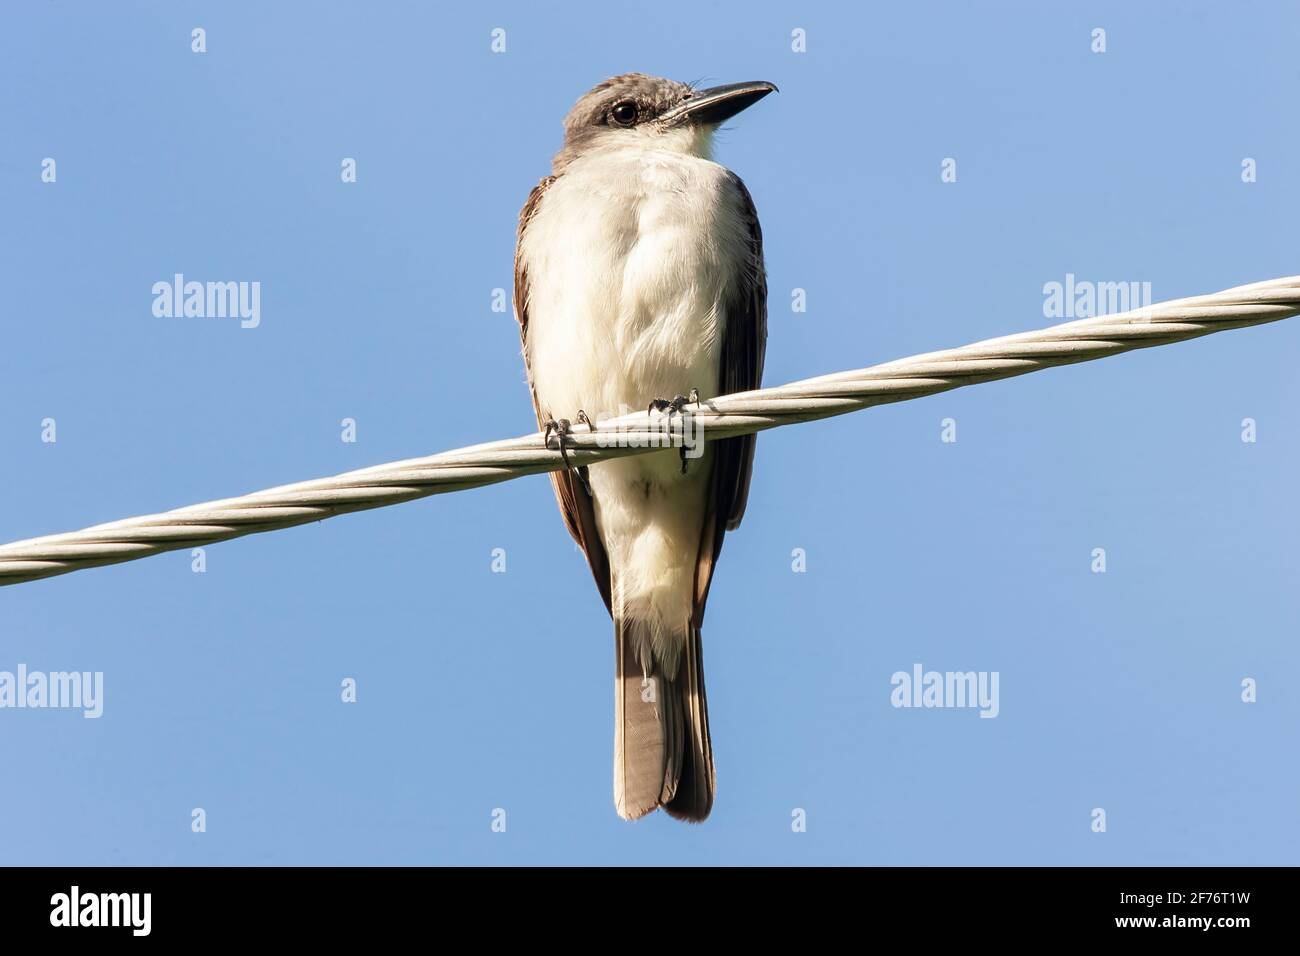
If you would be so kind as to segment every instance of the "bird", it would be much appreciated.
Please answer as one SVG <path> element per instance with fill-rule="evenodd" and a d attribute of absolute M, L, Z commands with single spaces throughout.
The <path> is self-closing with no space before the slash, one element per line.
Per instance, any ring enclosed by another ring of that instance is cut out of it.
<path fill-rule="evenodd" d="M 767 336 L 766 283 L 761 230 L 751 194 L 738 176 L 712 159 L 714 132 L 725 122 L 778 88 L 761 80 L 706 88 L 640 73 L 628 73 L 605 80 L 580 97 L 564 119 L 564 138 L 550 171 L 531 192 L 520 214 L 517 232 L 513 301 L 533 405 L 546 442 L 555 431 L 561 451 L 579 422 L 598 430 L 600 420 L 643 408 L 670 421 L 709 397 L 754 389 L 761 383 Z M 738 527 L 746 507 L 755 447 L 753 434 L 706 443 L 696 458 L 671 448 L 550 473 L 564 524 L 583 552 L 613 623 L 615 651 L 614 803 L 618 816 L 634 821 L 662 807 L 674 819 L 702 823 L 713 808 L 716 784 L 703 670 L 701 629 L 708 593 L 725 534 Z"/>

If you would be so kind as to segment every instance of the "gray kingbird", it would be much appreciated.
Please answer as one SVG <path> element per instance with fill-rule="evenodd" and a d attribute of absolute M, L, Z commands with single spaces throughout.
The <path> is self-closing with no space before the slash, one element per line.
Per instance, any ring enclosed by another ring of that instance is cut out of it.
<path fill-rule="evenodd" d="M 737 175 L 711 160 L 712 133 L 725 121 L 776 89 L 770 82 L 748 82 L 707 89 L 635 73 L 610 78 L 582 96 L 564 120 L 565 138 L 549 174 L 533 190 L 520 215 L 516 247 L 514 303 L 538 425 L 558 433 L 562 452 L 571 419 L 599 428 L 599 418 L 642 408 L 689 414 L 687 402 L 760 387 L 766 336 L 766 287 L 759 222 L 749 193 Z M 752 435 L 710 442 L 693 461 L 671 448 L 550 475 L 567 528 L 582 549 L 614 623 L 616 657 L 614 802 L 622 818 L 637 819 L 660 807 L 681 820 L 702 821 L 711 813 L 715 783 L 701 655 L 701 628 L 708 591 L 725 533 L 739 526 L 746 504 L 756 438 Z"/>

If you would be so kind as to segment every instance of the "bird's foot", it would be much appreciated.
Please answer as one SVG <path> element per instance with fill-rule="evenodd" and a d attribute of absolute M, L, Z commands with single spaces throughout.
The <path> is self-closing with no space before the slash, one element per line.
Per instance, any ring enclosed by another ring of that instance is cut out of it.
<path fill-rule="evenodd" d="M 654 398 L 649 404 L 647 414 L 654 410 L 667 413 L 669 418 L 676 413 L 680 414 L 687 404 L 694 403 L 697 408 L 699 407 L 699 393 L 697 388 L 691 388 L 688 395 L 677 394 L 672 400 Z M 686 476 L 688 468 L 687 448 L 684 444 L 678 448 L 681 462 L 681 474 Z"/>
<path fill-rule="evenodd" d="M 647 414 L 654 410 L 662 412 L 666 411 L 670 417 L 675 413 L 680 413 L 688 403 L 693 403 L 699 408 L 699 393 L 697 388 L 691 388 L 688 395 L 677 394 L 672 400 L 658 398 L 652 399 L 648 405 Z"/>
<path fill-rule="evenodd" d="M 567 418 L 556 419 L 548 414 L 548 418 L 544 425 L 544 444 L 549 448 L 550 439 L 553 431 L 557 439 L 559 449 L 566 468 L 571 471 L 575 470 L 568 457 L 566 439 L 571 433 L 574 424 Z M 590 498 L 591 490 L 588 480 L 586 466 L 575 469 L 580 481 Z M 579 409 L 576 416 L 577 422 L 586 424 L 591 432 L 595 430 L 595 425 L 584 410 Z"/>
<path fill-rule="evenodd" d="M 544 445 L 549 448 L 550 437 L 553 431 L 557 437 L 560 451 L 566 467 L 570 467 L 564 439 L 569 433 L 572 426 L 569 419 L 556 419 L 548 414 L 548 418 L 544 423 Z"/>

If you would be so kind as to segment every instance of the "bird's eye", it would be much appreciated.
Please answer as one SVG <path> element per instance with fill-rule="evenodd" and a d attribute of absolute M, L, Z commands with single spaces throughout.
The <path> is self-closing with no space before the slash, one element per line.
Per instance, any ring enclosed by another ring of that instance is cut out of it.
<path fill-rule="evenodd" d="M 625 127 L 632 127 L 637 121 L 639 113 L 637 105 L 630 101 L 624 101 L 615 105 L 611 111 L 611 116 L 615 124 Z"/>

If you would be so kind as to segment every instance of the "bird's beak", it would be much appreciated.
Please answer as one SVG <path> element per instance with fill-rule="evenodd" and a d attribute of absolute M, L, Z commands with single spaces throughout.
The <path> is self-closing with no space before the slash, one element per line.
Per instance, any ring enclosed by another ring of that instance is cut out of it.
<path fill-rule="evenodd" d="M 660 121 L 670 125 L 716 125 L 729 119 L 778 88 L 773 84 L 765 81 L 752 81 L 726 85 L 694 91 L 683 102 L 660 116 Z"/>

